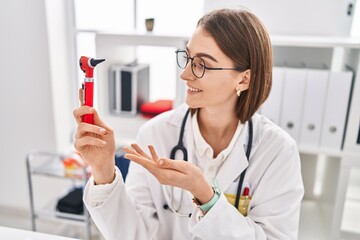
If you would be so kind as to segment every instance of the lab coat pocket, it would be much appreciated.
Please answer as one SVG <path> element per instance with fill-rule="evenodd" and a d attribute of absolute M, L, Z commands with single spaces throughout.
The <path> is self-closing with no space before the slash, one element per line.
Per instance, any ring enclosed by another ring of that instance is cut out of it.
<path fill-rule="evenodd" d="M 239 203 L 238 210 L 243 216 L 247 216 L 249 205 L 252 198 L 252 197 L 250 194 L 250 186 L 248 182 L 244 182 L 242 188 L 242 194 L 240 197 Z M 236 194 L 239 182 L 234 182 L 229 186 L 224 194 L 230 204 L 234 206 L 235 204 Z M 245 193 L 244 194 L 244 189 L 247 189 L 247 192 Z"/>
<path fill-rule="evenodd" d="M 246 196 L 242 195 L 240 198 L 239 203 L 238 210 L 243 216 L 247 216 L 248 210 L 249 205 L 252 198 L 251 194 Z M 229 203 L 233 205 L 234 206 L 235 204 L 236 194 L 230 194 L 226 193 L 223 195 L 225 195 Z"/>

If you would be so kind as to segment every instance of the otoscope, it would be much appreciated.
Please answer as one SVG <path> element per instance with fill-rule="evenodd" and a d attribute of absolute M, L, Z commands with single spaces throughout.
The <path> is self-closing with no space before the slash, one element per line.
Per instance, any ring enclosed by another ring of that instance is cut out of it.
<path fill-rule="evenodd" d="M 93 71 L 96 65 L 106 60 L 104 59 L 96 59 L 83 56 L 82 55 L 79 61 L 80 67 L 81 69 L 85 74 L 84 82 L 82 83 L 83 103 L 84 105 L 88 106 L 93 107 L 94 84 Z M 93 124 L 93 114 L 87 114 L 83 116 L 83 122 L 90 123 L 88 124 Z"/>

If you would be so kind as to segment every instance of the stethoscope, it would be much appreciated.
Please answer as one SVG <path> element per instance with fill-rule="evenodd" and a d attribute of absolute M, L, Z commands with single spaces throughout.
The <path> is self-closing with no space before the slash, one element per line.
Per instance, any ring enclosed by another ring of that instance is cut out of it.
<path fill-rule="evenodd" d="M 190 110 L 189 108 L 186 112 L 182 121 L 178 143 L 171 151 L 170 154 L 170 159 L 175 159 L 175 156 L 177 151 L 181 151 L 183 155 L 183 159 L 184 161 L 188 161 L 188 157 L 187 150 L 184 146 L 183 141 L 183 137 L 187 118 L 189 114 Z M 163 207 L 165 210 L 169 210 L 175 214 L 176 215 L 182 217 L 191 217 L 191 213 L 185 214 L 178 212 L 180 211 L 183 198 L 183 190 L 181 191 L 180 202 L 179 206 L 176 208 L 174 207 L 173 198 L 174 193 L 174 189 L 172 186 L 171 191 L 171 195 L 170 199 L 168 199 L 170 206 L 168 204 L 164 204 Z M 248 120 L 249 128 L 248 145 L 247 143 L 246 155 L 248 162 L 249 160 L 252 146 L 253 130 L 252 119 Z M 243 183 L 247 168 L 241 173 L 237 190 L 235 202 L 234 206 L 237 210 L 238 209 L 241 192 Z"/>

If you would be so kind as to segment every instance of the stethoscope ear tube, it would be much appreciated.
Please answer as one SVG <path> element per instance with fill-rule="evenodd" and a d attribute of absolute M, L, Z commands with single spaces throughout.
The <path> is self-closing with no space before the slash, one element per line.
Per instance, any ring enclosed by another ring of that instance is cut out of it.
<path fill-rule="evenodd" d="M 252 145 L 253 132 L 253 128 L 252 121 L 251 118 L 248 122 L 249 131 L 248 140 L 248 144 L 247 148 L 246 155 L 248 162 L 249 162 Z M 237 190 L 236 196 L 235 203 L 234 205 L 236 209 L 238 209 L 241 192 L 244 179 L 246 172 L 247 169 L 245 169 L 241 174 L 240 176 L 239 183 Z"/>
<path fill-rule="evenodd" d="M 183 154 L 183 160 L 186 161 L 188 160 L 187 151 L 183 144 L 183 138 L 185 127 L 186 121 L 190 111 L 190 108 L 189 108 L 186 113 L 183 119 L 181 127 L 179 139 L 178 143 L 171 151 L 170 155 L 170 159 L 175 159 L 175 155 L 178 150 L 180 150 Z"/>

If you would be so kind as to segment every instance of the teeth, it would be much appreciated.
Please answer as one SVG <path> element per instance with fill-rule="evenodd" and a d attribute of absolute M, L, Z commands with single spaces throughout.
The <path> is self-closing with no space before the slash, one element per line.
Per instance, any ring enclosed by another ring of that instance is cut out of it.
<path fill-rule="evenodd" d="M 187 88 L 192 92 L 201 92 L 202 90 L 190 87 Z"/>

